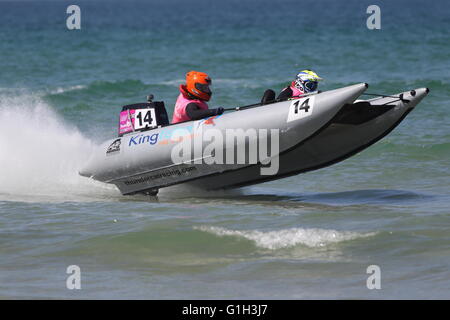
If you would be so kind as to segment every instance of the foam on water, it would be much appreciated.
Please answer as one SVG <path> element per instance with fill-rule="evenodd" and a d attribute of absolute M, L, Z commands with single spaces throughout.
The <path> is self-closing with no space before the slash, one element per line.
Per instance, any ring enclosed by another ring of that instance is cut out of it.
<path fill-rule="evenodd" d="M 22 94 L 18 95 L 0 95 L 0 102 L 0 199 L 8 200 L 27 195 L 69 196 L 75 194 L 88 194 L 92 189 L 99 190 L 105 190 L 105 185 L 93 182 L 78 175 L 78 170 L 90 155 L 94 147 L 94 143 L 82 135 L 76 128 L 69 125 L 62 120 L 53 109 L 36 96 L 32 94 Z"/>
<path fill-rule="evenodd" d="M 270 231 L 246 230 L 231 230 L 219 227 L 209 226 L 201 226 L 199 227 L 195 227 L 195 229 L 214 234 L 221 237 L 224 236 L 232 236 L 246 239 L 254 242 L 258 247 L 272 250 L 291 247 L 298 245 L 304 245 L 310 247 L 323 247 L 334 243 L 372 236 L 376 233 L 365 233 L 367 234 L 347 231 L 339 231 L 330 229 L 310 228 L 293 228 Z"/>
<path fill-rule="evenodd" d="M 79 90 L 87 88 L 87 86 L 85 85 L 74 85 L 76 86 L 64 87 L 59 87 L 55 89 L 50 91 L 49 93 L 52 94 L 59 94 L 72 91 Z"/>

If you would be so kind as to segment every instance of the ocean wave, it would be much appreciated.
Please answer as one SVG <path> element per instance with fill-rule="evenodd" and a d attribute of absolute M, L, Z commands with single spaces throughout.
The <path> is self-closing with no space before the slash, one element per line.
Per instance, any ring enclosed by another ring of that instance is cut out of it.
<path fill-rule="evenodd" d="M 60 94 L 77 90 L 79 90 L 87 88 L 87 86 L 85 85 L 73 85 L 75 86 L 63 87 L 59 87 L 55 89 L 50 90 L 49 94 L 55 95 L 56 94 Z"/>
<path fill-rule="evenodd" d="M 421 139 L 417 137 L 414 141 L 401 143 L 394 142 L 387 139 L 378 143 L 377 145 L 365 152 L 368 157 L 373 153 L 388 155 L 390 154 L 398 158 L 405 157 L 408 159 L 425 160 L 442 160 L 446 156 L 450 155 L 450 142 L 444 142 L 444 140 L 449 138 L 445 136 L 441 137 L 435 136 L 432 141 L 427 141 L 426 137 Z"/>
<path fill-rule="evenodd" d="M 101 97 L 128 97 L 132 94 L 142 91 L 147 91 L 150 85 L 139 80 L 127 79 L 126 80 L 116 81 L 95 81 L 88 84 L 82 84 L 66 87 L 59 87 L 42 92 L 38 92 L 43 98 L 48 99 L 53 102 L 64 102 L 64 99 L 68 99 L 72 100 L 74 96 L 78 99 L 91 100 L 95 99 L 96 101 L 103 98 Z"/>
<path fill-rule="evenodd" d="M 226 78 L 212 78 L 213 88 L 226 87 L 246 88 L 253 89 L 269 86 L 274 84 L 274 81 L 271 79 L 260 79 L 256 81 L 252 78 L 238 78 L 234 79 Z M 160 82 L 154 84 L 158 85 L 171 86 L 177 87 L 181 84 L 185 83 L 185 78 L 181 79 L 178 79 Z M 275 81 L 275 85 L 277 84 Z"/>
<path fill-rule="evenodd" d="M 195 229 L 213 234 L 220 237 L 228 236 L 242 238 L 252 241 L 258 247 L 272 250 L 297 246 L 298 245 L 302 245 L 313 248 L 322 247 L 340 242 L 369 237 L 375 235 L 375 233 L 361 233 L 346 231 L 339 231 L 330 229 L 308 228 L 293 228 L 270 231 L 248 230 L 232 230 L 219 227 L 209 226 L 198 226 Z"/>

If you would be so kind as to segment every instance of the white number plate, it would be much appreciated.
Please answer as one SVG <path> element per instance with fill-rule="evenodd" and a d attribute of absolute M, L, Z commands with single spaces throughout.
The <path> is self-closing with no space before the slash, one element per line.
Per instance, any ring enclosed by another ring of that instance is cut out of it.
<path fill-rule="evenodd" d="M 306 97 L 301 99 L 295 100 L 292 101 L 289 110 L 287 121 L 288 122 L 294 121 L 311 115 L 313 111 L 314 105 L 315 96 L 309 96 L 311 97 Z"/>
<path fill-rule="evenodd" d="M 157 126 L 156 116 L 155 115 L 155 111 L 152 107 L 148 109 L 137 109 L 135 112 L 135 116 L 134 127 L 136 130 L 144 128 L 152 128 Z"/>

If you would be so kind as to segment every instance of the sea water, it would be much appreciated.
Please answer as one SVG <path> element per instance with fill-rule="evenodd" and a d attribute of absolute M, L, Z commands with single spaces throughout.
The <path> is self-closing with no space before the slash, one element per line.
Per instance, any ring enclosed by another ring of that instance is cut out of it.
<path fill-rule="evenodd" d="M 369 30 L 366 26 L 368 1 L 345 1 L 243 0 L 209 1 L 154 0 L 148 1 L 0 1 L 0 299 L 94 298 L 177 299 L 215 298 L 220 299 L 450 298 L 450 168 L 449 113 L 450 97 L 450 5 L 448 1 L 376 1 L 381 10 L 381 30 Z M 211 192 L 174 187 L 162 190 L 158 197 L 122 196 L 115 187 L 81 177 L 77 173 L 98 144 L 117 135 L 117 123 L 121 105 L 142 102 L 150 92 L 165 102 L 170 116 L 186 72 L 193 69 L 209 73 L 213 80 L 212 106 L 232 107 L 258 102 L 267 87 L 279 91 L 290 82 L 299 70 L 311 68 L 324 78 L 319 89 L 327 90 L 362 82 L 370 83 L 369 92 L 391 94 L 426 86 L 432 91 L 392 133 L 366 150 L 341 163 L 320 170 L 238 190 Z M 66 29 L 66 8 L 73 3 L 81 8 L 81 30 Z M 81 289 L 68 290 L 67 283 L 69 266 L 79 266 Z M 382 289 L 368 289 L 371 266 L 379 266 Z"/>

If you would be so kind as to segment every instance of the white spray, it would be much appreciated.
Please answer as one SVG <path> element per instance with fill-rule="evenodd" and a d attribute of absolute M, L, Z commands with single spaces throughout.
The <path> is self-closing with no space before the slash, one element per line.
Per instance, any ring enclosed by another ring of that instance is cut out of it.
<path fill-rule="evenodd" d="M 0 95 L 0 200 L 16 199 L 21 196 L 47 196 L 71 199 L 75 195 L 88 195 L 94 187 L 97 191 L 105 190 L 105 185 L 100 185 L 78 175 L 78 169 L 86 162 L 95 145 L 75 128 L 67 124 L 45 103 L 39 98 L 29 94 L 22 94 L 13 96 Z"/>

